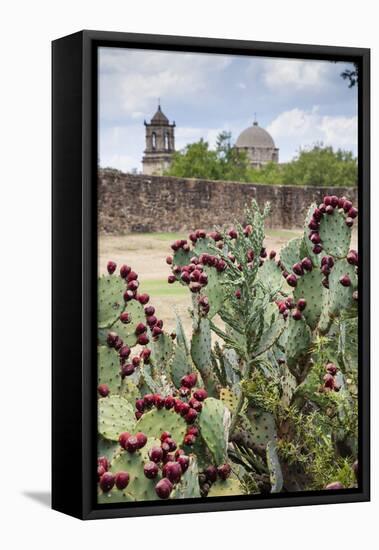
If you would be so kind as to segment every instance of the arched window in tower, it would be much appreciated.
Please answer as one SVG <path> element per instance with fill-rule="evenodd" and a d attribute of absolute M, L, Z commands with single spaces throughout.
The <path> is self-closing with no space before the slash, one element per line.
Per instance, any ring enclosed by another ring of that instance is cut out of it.
<path fill-rule="evenodd" d="M 164 137 L 164 146 L 165 150 L 169 150 L 169 136 L 168 132 L 165 132 Z"/>
<path fill-rule="evenodd" d="M 154 131 L 152 134 L 152 149 L 156 150 L 156 143 L 157 141 L 156 134 Z"/>

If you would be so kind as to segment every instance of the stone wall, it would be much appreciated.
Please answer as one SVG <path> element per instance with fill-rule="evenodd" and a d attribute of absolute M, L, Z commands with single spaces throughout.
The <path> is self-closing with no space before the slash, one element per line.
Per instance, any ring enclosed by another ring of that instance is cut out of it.
<path fill-rule="evenodd" d="M 268 200 L 271 204 L 271 214 L 267 223 L 267 227 L 288 229 L 301 227 L 307 209 L 313 201 L 319 203 L 325 194 L 347 195 L 356 205 L 358 196 L 356 188 L 326 188 L 267 185 L 179 178 L 163 176 L 132 175 L 109 169 L 100 169 L 99 174 L 98 190 L 99 210 L 99 231 L 103 234 L 123 234 L 137 232 L 157 232 L 186 231 L 200 227 L 207 230 L 217 225 L 231 224 L 235 218 L 241 219 L 244 208 L 254 197 L 261 206 Z"/>

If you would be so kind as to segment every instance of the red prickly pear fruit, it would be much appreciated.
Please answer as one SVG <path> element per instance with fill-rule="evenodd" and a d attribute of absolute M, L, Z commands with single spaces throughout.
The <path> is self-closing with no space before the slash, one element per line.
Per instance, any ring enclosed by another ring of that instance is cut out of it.
<path fill-rule="evenodd" d="M 346 214 L 347 213 L 348 213 L 352 206 L 352 202 L 348 200 L 345 200 L 343 204 L 343 208 Z"/>
<path fill-rule="evenodd" d="M 196 243 L 197 240 L 197 236 L 195 232 L 193 232 L 189 234 L 189 241 L 190 239 L 192 243 Z"/>
<path fill-rule="evenodd" d="M 127 281 L 130 282 L 133 280 L 137 280 L 138 278 L 138 274 L 136 272 L 132 271 L 130 271 L 127 277 Z"/>
<path fill-rule="evenodd" d="M 235 292 L 235 296 L 237 299 L 241 299 L 242 294 L 240 289 L 237 289 Z"/>
<path fill-rule="evenodd" d="M 136 420 L 138 420 L 142 417 L 143 413 L 144 412 L 139 411 L 135 411 L 135 416 Z"/>
<path fill-rule="evenodd" d="M 188 388 L 191 388 L 195 386 L 197 382 L 197 374 L 193 372 L 189 374 L 182 377 L 181 381 L 181 385 Z"/>
<path fill-rule="evenodd" d="M 185 420 L 188 424 L 192 424 L 196 419 L 198 415 L 198 413 L 195 409 L 191 408 L 190 408 L 188 412 L 185 416 Z"/>
<path fill-rule="evenodd" d="M 122 490 L 123 490 L 128 486 L 130 478 L 129 473 L 125 471 L 121 471 L 115 474 L 115 482 L 117 489 Z"/>
<path fill-rule="evenodd" d="M 180 454 L 176 459 L 177 463 L 180 465 L 182 473 L 185 473 L 187 470 L 189 466 L 190 462 L 190 460 L 188 456 L 184 454 Z"/>
<path fill-rule="evenodd" d="M 329 289 L 329 281 L 327 277 L 325 277 L 322 281 L 323 286 L 328 289 Z"/>
<path fill-rule="evenodd" d="M 199 434 L 199 430 L 198 427 L 194 426 L 188 426 L 186 432 L 188 434 L 194 435 L 196 438 Z"/>
<path fill-rule="evenodd" d="M 247 259 L 249 262 L 253 262 L 254 258 L 254 251 L 251 249 L 249 249 L 246 254 Z"/>
<path fill-rule="evenodd" d="M 166 262 L 168 265 L 172 265 L 173 263 L 173 257 L 170 255 L 169 254 L 166 258 Z"/>
<path fill-rule="evenodd" d="M 176 278 L 174 275 L 169 275 L 168 278 L 168 283 L 171 284 L 175 283 L 177 279 Z"/>
<path fill-rule="evenodd" d="M 231 471 L 231 469 L 230 465 L 226 463 L 218 467 L 217 470 L 219 476 L 222 480 L 226 480 L 230 475 Z"/>
<path fill-rule="evenodd" d="M 135 329 L 135 334 L 138 335 L 139 335 L 146 332 L 147 330 L 147 328 L 145 324 L 143 323 L 138 323 Z"/>
<path fill-rule="evenodd" d="M 167 478 L 173 483 L 178 483 L 182 475 L 182 469 L 179 463 L 171 461 L 166 463 L 163 467 L 162 472 L 163 476 Z"/>
<path fill-rule="evenodd" d="M 179 399 L 175 399 L 174 408 L 175 412 L 179 414 L 181 410 L 182 404 L 183 402 Z"/>
<path fill-rule="evenodd" d="M 190 281 L 193 282 L 198 282 L 200 277 L 201 273 L 198 269 L 194 269 L 191 273 L 190 277 Z"/>
<path fill-rule="evenodd" d="M 120 321 L 125 324 L 126 324 L 130 323 L 131 319 L 130 318 L 130 314 L 127 312 L 125 311 L 120 314 Z"/>
<path fill-rule="evenodd" d="M 229 235 L 230 239 L 237 239 L 238 237 L 238 233 L 236 229 L 232 228 L 228 230 L 228 237 Z"/>
<path fill-rule="evenodd" d="M 193 293 L 197 293 L 201 291 L 202 285 L 200 283 L 196 282 L 191 282 L 189 287 L 191 292 Z"/>
<path fill-rule="evenodd" d="M 144 402 L 146 407 L 152 407 L 154 404 L 154 395 L 152 394 L 145 394 L 143 398 Z"/>
<path fill-rule="evenodd" d="M 133 453 L 139 448 L 139 442 L 136 436 L 132 436 L 132 435 L 126 440 L 125 447 L 128 452 Z"/>
<path fill-rule="evenodd" d="M 323 264 L 321 268 L 321 273 L 322 271 L 323 275 L 328 276 L 330 273 L 330 268 L 327 264 Z"/>
<path fill-rule="evenodd" d="M 113 487 L 115 483 L 115 478 L 113 474 L 109 472 L 105 472 L 102 476 L 100 480 L 100 487 L 103 492 L 109 492 Z"/>
<path fill-rule="evenodd" d="M 354 250 L 350 250 L 348 253 L 346 258 L 349 264 L 354 265 L 358 265 L 358 255 L 356 251 Z"/>
<path fill-rule="evenodd" d="M 192 397 L 189 401 L 189 404 L 191 408 L 198 412 L 201 412 L 202 408 L 202 403 L 193 398 Z"/>
<path fill-rule="evenodd" d="M 348 227 L 352 227 L 354 223 L 354 221 L 351 217 L 347 217 L 345 221 L 345 223 Z"/>
<path fill-rule="evenodd" d="M 276 257 L 276 252 L 275 250 L 271 250 L 269 254 L 269 259 L 272 260 Z"/>
<path fill-rule="evenodd" d="M 97 474 L 98 482 L 102 476 L 106 471 L 103 466 L 98 466 L 97 469 Z"/>
<path fill-rule="evenodd" d="M 138 449 L 140 449 L 144 447 L 146 445 L 147 441 L 147 436 L 142 432 L 138 432 L 135 436 L 137 440 L 138 444 Z"/>
<path fill-rule="evenodd" d="M 182 402 L 182 403 L 179 414 L 184 417 L 186 416 L 190 409 L 190 407 L 188 403 Z"/>
<path fill-rule="evenodd" d="M 167 478 L 163 478 L 156 484 L 155 489 L 157 496 L 162 499 L 168 499 L 172 490 L 173 485 L 172 484 Z"/>
<path fill-rule="evenodd" d="M 261 258 L 265 258 L 267 257 L 267 253 L 266 248 L 262 248 L 260 252 L 260 256 Z"/>
<path fill-rule="evenodd" d="M 301 264 L 304 270 L 310 272 L 308 271 L 312 271 L 313 266 L 312 262 L 310 258 L 307 257 L 302 259 Z"/>
<path fill-rule="evenodd" d="M 143 360 L 144 364 L 148 364 L 150 362 L 151 350 L 147 348 L 143 349 L 140 355 L 141 359 Z"/>
<path fill-rule="evenodd" d="M 325 211 L 326 207 L 324 203 L 321 203 L 318 208 L 322 214 L 325 214 Z"/>
<path fill-rule="evenodd" d="M 110 275 L 112 275 L 115 271 L 117 267 L 117 265 L 116 263 L 112 261 L 108 261 L 107 266 L 107 270 Z"/>
<path fill-rule="evenodd" d="M 190 388 L 183 386 L 182 385 L 179 389 L 180 396 L 183 397 L 187 397 L 190 393 Z"/>
<path fill-rule="evenodd" d="M 323 213 L 319 208 L 316 208 L 313 213 L 312 215 L 313 219 L 317 221 L 318 222 L 322 219 Z"/>
<path fill-rule="evenodd" d="M 140 334 L 137 339 L 138 344 L 143 345 L 147 345 L 149 343 L 149 339 L 145 332 L 144 334 Z"/>
<path fill-rule="evenodd" d="M 155 308 L 152 306 L 146 306 L 144 309 L 145 316 L 148 317 L 153 316 L 155 312 Z"/>
<path fill-rule="evenodd" d="M 151 448 L 148 454 L 151 461 L 158 463 L 162 460 L 163 456 L 163 449 L 162 451 L 161 447 L 155 446 Z"/>
<path fill-rule="evenodd" d="M 330 197 L 331 201 L 331 205 L 334 209 L 335 208 L 338 206 L 339 200 L 337 196 L 334 195 Z"/>
<path fill-rule="evenodd" d="M 189 284 L 191 280 L 190 276 L 188 272 L 189 271 L 183 271 L 180 278 L 185 284 Z"/>
<path fill-rule="evenodd" d="M 198 401 L 204 401 L 208 396 L 207 392 L 205 389 L 199 388 L 194 392 L 193 397 Z"/>
<path fill-rule="evenodd" d="M 286 306 L 285 302 L 280 302 L 278 305 L 279 312 L 282 314 L 287 310 L 287 304 Z"/>
<path fill-rule="evenodd" d="M 218 472 L 216 467 L 212 465 L 210 465 L 205 469 L 204 473 L 208 481 L 209 481 L 212 483 L 214 483 L 217 479 L 217 474 Z"/>
<path fill-rule="evenodd" d="M 186 434 L 183 441 L 185 445 L 192 446 L 195 442 L 197 437 L 192 434 Z"/>
<path fill-rule="evenodd" d="M 297 285 L 297 277 L 295 275 L 291 274 L 286 277 L 286 280 L 289 286 L 294 287 L 298 286 Z"/>
<path fill-rule="evenodd" d="M 165 399 L 165 401 L 164 405 L 167 410 L 169 410 L 173 408 L 175 404 L 175 400 L 174 397 L 170 396 L 167 396 Z"/>
<path fill-rule="evenodd" d="M 198 239 L 201 238 L 206 238 L 206 231 L 202 229 L 197 229 L 196 232 L 196 236 Z"/>
<path fill-rule="evenodd" d="M 217 271 L 220 272 L 224 272 L 227 267 L 227 265 L 225 261 L 223 260 L 218 260 L 216 266 Z"/>
<path fill-rule="evenodd" d="M 297 308 L 301 311 L 303 311 L 306 307 L 307 303 L 305 299 L 302 298 L 298 300 L 297 304 Z"/>
<path fill-rule="evenodd" d="M 179 449 L 176 450 L 174 454 L 174 458 L 177 462 L 178 457 L 181 455 L 185 455 L 185 451 L 184 450 L 179 448 Z"/>
<path fill-rule="evenodd" d="M 126 359 L 130 356 L 131 350 L 128 345 L 125 345 L 121 347 L 119 351 L 119 355 L 121 358 Z"/>
<path fill-rule="evenodd" d="M 324 196 L 323 201 L 324 205 L 326 206 L 331 205 L 331 197 L 329 196 Z"/>
<path fill-rule="evenodd" d="M 149 479 L 153 479 L 157 477 L 159 470 L 159 469 L 156 463 L 151 461 L 151 462 L 146 463 L 144 466 L 144 473 L 145 477 Z"/>
<path fill-rule="evenodd" d="M 137 411 L 142 412 L 144 412 L 145 406 L 144 400 L 142 399 L 137 399 L 135 403 L 135 408 L 136 406 Z"/>
<path fill-rule="evenodd" d="M 132 364 L 124 364 L 122 365 L 121 366 L 121 374 L 122 378 L 124 378 L 132 375 L 135 371 L 135 366 Z"/>
<path fill-rule="evenodd" d="M 206 286 L 208 283 L 208 275 L 205 273 L 201 273 L 201 275 L 199 277 L 199 282 L 202 286 Z"/>
<path fill-rule="evenodd" d="M 162 330 L 163 324 L 163 320 L 158 320 L 157 323 L 157 327 L 161 328 Z"/>
<path fill-rule="evenodd" d="M 286 298 L 285 302 L 285 306 L 289 309 L 293 309 L 295 306 L 294 302 L 292 297 L 287 297 L 289 298 Z"/>
<path fill-rule="evenodd" d="M 348 212 L 348 217 L 353 218 L 351 219 L 355 219 L 358 215 L 358 210 L 354 207 L 352 207 Z"/>
<path fill-rule="evenodd" d="M 107 336 L 107 343 L 109 347 L 114 347 L 115 344 L 118 337 L 117 333 L 113 332 L 109 332 Z"/>
<path fill-rule="evenodd" d="M 104 471 L 107 471 L 109 467 L 109 463 L 108 459 L 104 456 L 102 456 L 98 458 L 97 461 L 98 466 L 100 466 L 104 468 Z"/>
<path fill-rule="evenodd" d="M 347 287 L 351 286 L 351 281 L 349 276 L 347 275 L 343 275 L 339 280 L 340 284 L 345 287 Z"/>
<path fill-rule="evenodd" d="M 123 344 L 123 340 L 121 338 L 117 337 L 115 342 L 114 344 L 114 348 L 118 351 L 122 348 Z"/>
<path fill-rule="evenodd" d="M 323 378 L 324 382 L 324 386 L 325 388 L 334 389 L 335 383 L 334 377 L 332 374 L 328 373 L 326 374 L 325 374 Z"/>
<path fill-rule="evenodd" d="M 331 215 L 334 213 L 334 209 L 332 205 L 328 205 L 327 207 L 326 205 L 326 214 Z"/>
<path fill-rule="evenodd" d="M 167 447 L 168 452 L 172 452 L 176 450 L 177 449 L 177 445 L 175 441 L 174 441 L 170 435 L 163 440 L 163 442 L 168 448 Z"/>
<path fill-rule="evenodd" d="M 124 279 L 126 279 L 130 272 L 131 272 L 131 268 L 130 267 L 126 265 L 122 265 L 120 269 L 120 276 Z"/>
<path fill-rule="evenodd" d="M 332 482 L 325 486 L 325 489 L 328 490 L 335 490 L 344 489 L 344 487 L 342 483 L 338 481 L 334 481 L 336 482 Z"/>
<path fill-rule="evenodd" d="M 163 442 L 167 439 L 171 438 L 171 433 L 167 431 L 166 431 L 162 432 L 162 433 L 160 437 L 160 441 Z"/>
<path fill-rule="evenodd" d="M 316 231 L 319 229 L 320 225 L 320 223 L 313 219 L 312 218 L 308 224 L 308 228 L 311 230 Z"/>
<path fill-rule="evenodd" d="M 98 392 L 101 397 L 106 397 L 108 396 L 110 392 L 109 387 L 105 384 L 100 384 L 97 389 L 98 389 Z"/>
<path fill-rule="evenodd" d="M 132 358 L 132 363 L 134 367 L 139 367 L 140 365 L 141 358 L 138 356 L 136 356 Z"/>
<path fill-rule="evenodd" d="M 155 394 L 154 397 L 154 404 L 157 409 L 162 409 L 164 406 L 165 402 L 165 398 L 159 394 Z"/>
<path fill-rule="evenodd" d="M 300 262 L 296 263 L 292 266 L 292 268 L 293 272 L 297 275 L 302 276 L 304 273 L 303 268 Z"/>
<path fill-rule="evenodd" d="M 164 454 L 162 461 L 164 465 L 165 464 L 169 462 L 174 462 L 175 460 L 175 454 L 173 453 L 168 452 L 167 449 L 168 446 L 164 443 L 161 446 L 166 448 L 164 450 L 163 448 Z"/>
<path fill-rule="evenodd" d="M 337 373 L 337 368 L 335 364 L 333 363 L 328 363 L 326 366 L 326 368 L 327 372 L 333 376 L 335 376 Z"/>
<path fill-rule="evenodd" d="M 312 233 L 309 238 L 313 244 L 319 244 L 321 243 L 321 239 L 319 233 L 315 232 L 316 233 Z"/>
<path fill-rule="evenodd" d="M 322 244 L 317 244 L 313 246 L 312 250 L 315 255 L 316 253 L 316 255 L 321 253 L 323 249 L 321 245 Z"/>
<path fill-rule="evenodd" d="M 295 321 L 300 320 L 301 320 L 302 316 L 302 314 L 300 310 L 296 308 L 292 311 L 292 317 Z"/>
<path fill-rule="evenodd" d="M 125 291 L 123 295 L 124 301 L 127 302 L 133 299 L 134 297 L 134 292 L 128 289 L 128 290 Z"/>
<path fill-rule="evenodd" d="M 156 338 L 162 334 L 163 332 L 161 328 L 159 326 L 155 325 L 152 330 L 152 334 L 153 338 Z"/>
<path fill-rule="evenodd" d="M 120 434 L 118 439 L 120 446 L 124 449 L 126 449 L 126 443 L 129 438 L 132 435 L 128 432 L 124 432 Z"/>
<path fill-rule="evenodd" d="M 253 231 L 253 227 L 250 225 L 246 225 L 246 226 L 243 231 L 243 232 L 245 236 L 249 236 L 251 235 Z"/>
<path fill-rule="evenodd" d="M 150 299 L 150 296 L 146 293 L 139 295 L 138 300 L 140 303 L 140 304 L 144 305 L 148 303 Z"/>

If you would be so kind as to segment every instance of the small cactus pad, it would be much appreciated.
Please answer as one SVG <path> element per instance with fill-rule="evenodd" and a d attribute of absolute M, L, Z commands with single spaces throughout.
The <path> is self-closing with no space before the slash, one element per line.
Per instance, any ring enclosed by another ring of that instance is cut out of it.
<path fill-rule="evenodd" d="M 220 310 L 225 299 L 225 292 L 221 284 L 224 277 L 223 273 L 219 273 L 214 267 L 206 267 L 204 270 L 208 277 L 208 282 L 206 286 L 201 290 L 200 296 L 204 296 L 208 297 L 209 303 L 210 309 L 209 307 L 208 317 L 211 319 Z"/>
<path fill-rule="evenodd" d="M 124 304 L 123 293 L 125 290 L 125 283 L 119 276 L 113 275 L 106 276 L 101 276 L 98 280 L 98 322 L 99 326 L 106 326 L 114 321 L 124 309 Z"/>
<path fill-rule="evenodd" d="M 256 409 L 249 409 L 246 415 L 249 421 L 248 427 L 252 435 L 254 444 L 259 445 L 266 445 L 270 441 L 275 441 L 277 437 L 276 430 L 275 420 L 272 414 Z"/>
<path fill-rule="evenodd" d="M 169 497 L 173 499 L 184 498 L 196 498 L 200 497 L 200 490 L 198 474 L 198 469 L 197 462 L 196 458 L 192 455 L 189 467 L 182 477 L 179 483 L 176 485 L 171 497 Z"/>
<path fill-rule="evenodd" d="M 186 335 L 185 336 L 185 331 L 180 317 L 176 313 L 176 340 L 178 345 L 183 348 L 184 352 L 188 355 L 189 355 L 189 347 Z"/>
<path fill-rule="evenodd" d="M 281 269 L 278 267 L 277 262 L 273 259 L 267 259 L 258 270 L 258 277 L 267 288 L 271 291 L 274 289 L 282 290 L 288 288 L 288 286 L 284 278 L 283 278 Z"/>
<path fill-rule="evenodd" d="M 191 344 L 191 356 L 196 366 L 202 375 L 205 383 L 211 367 L 211 332 L 208 319 L 203 318 L 200 319 L 197 327 L 193 334 Z"/>
<path fill-rule="evenodd" d="M 174 346 L 172 338 L 166 333 L 161 333 L 155 340 L 151 338 L 150 347 L 152 351 L 151 358 L 154 363 L 158 368 L 162 368 L 169 363 L 174 351 Z"/>
<path fill-rule="evenodd" d="M 225 428 L 225 413 L 226 409 L 224 405 L 221 401 L 211 397 L 206 399 L 203 404 L 203 407 L 200 415 L 199 422 L 202 436 L 206 444 L 211 452 L 216 464 L 220 464 L 225 461 L 227 448 L 228 438 Z"/>
<path fill-rule="evenodd" d="M 320 270 L 314 269 L 310 272 L 306 273 L 298 279 L 298 283 L 293 293 L 293 296 L 296 302 L 301 298 L 305 299 L 307 304 L 302 314 L 310 328 L 314 330 L 316 327 L 322 311 L 324 288 L 322 284 L 323 275 Z"/>
<path fill-rule="evenodd" d="M 126 377 L 122 382 L 120 394 L 123 397 L 134 407 L 135 402 L 140 396 L 140 392 L 136 385 L 130 378 Z"/>
<path fill-rule="evenodd" d="M 313 266 L 318 267 L 320 264 L 320 258 L 321 254 L 316 255 L 313 251 L 314 244 L 310 241 L 309 236 L 310 231 L 308 225 L 312 218 L 314 210 L 317 208 L 317 204 L 314 202 L 308 210 L 304 226 L 304 234 L 301 246 L 300 251 L 301 258 L 306 257 L 310 258 L 312 262 Z"/>
<path fill-rule="evenodd" d="M 118 353 L 113 349 L 106 346 L 98 346 L 98 384 L 106 384 L 112 394 L 116 394 L 120 393 L 122 380 L 120 374 L 120 362 Z"/>
<path fill-rule="evenodd" d="M 303 319 L 295 320 L 291 318 L 289 321 L 285 336 L 285 349 L 287 364 L 291 367 L 295 367 L 296 363 L 308 353 L 311 342 L 311 332 L 307 324 Z"/>
<path fill-rule="evenodd" d="M 345 217 L 344 213 L 336 209 L 331 215 L 324 214 L 321 220 L 319 232 L 323 247 L 326 253 L 337 258 L 341 258 L 346 256 L 350 248 L 351 232 L 351 228 L 348 227 L 345 222 Z"/>
<path fill-rule="evenodd" d="M 281 381 L 281 385 L 282 391 L 281 401 L 282 405 L 286 408 L 290 406 L 297 384 L 295 377 L 291 373 L 286 365 L 284 365 L 283 373 Z"/>
<path fill-rule="evenodd" d="M 329 314 L 334 317 L 340 314 L 342 309 L 349 309 L 353 304 L 353 300 L 352 296 L 357 287 L 358 282 L 355 267 L 347 262 L 346 259 L 336 261 L 329 276 Z M 350 276 L 351 286 L 343 286 L 340 282 L 340 278 L 346 275 Z"/>
<path fill-rule="evenodd" d="M 286 270 L 290 273 L 292 273 L 292 266 L 297 263 L 301 260 L 300 252 L 300 248 L 302 243 L 302 238 L 298 237 L 289 241 L 286 246 L 283 247 L 280 252 L 280 260 L 284 266 Z"/>
<path fill-rule="evenodd" d="M 140 323 L 146 324 L 146 318 L 144 312 L 144 307 L 138 301 L 133 299 L 126 304 L 125 311 L 129 313 L 131 319 L 130 323 L 126 324 L 123 323 L 119 320 L 113 325 L 111 330 L 116 332 L 125 343 L 131 347 L 137 344 L 137 337 L 135 333 L 136 326 Z"/>
<path fill-rule="evenodd" d="M 182 377 L 191 372 L 192 368 L 190 364 L 187 356 L 184 350 L 181 346 L 175 346 L 173 355 L 171 360 L 169 364 L 169 368 L 172 380 L 176 388 L 179 388 L 181 385 L 181 381 Z"/>
<path fill-rule="evenodd" d="M 228 388 L 221 388 L 220 391 L 220 399 L 223 403 L 229 410 L 232 414 L 237 410 L 238 398 L 238 396 L 232 391 Z"/>
<path fill-rule="evenodd" d="M 214 483 L 212 485 L 208 494 L 208 497 L 219 497 L 228 496 L 239 495 L 243 494 L 243 490 L 237 478 L 231 475 L 228 479 L 224 480 L 219 479 Z"/>
<path fill-rule="evenodd" d="M 98 432 L 106 439 L 116 441 L 121 433 L 127 431 L 131 432 L 134 430 L 135 420 L 134 410 L 130 403 L 120 396 L 115 395 L 104 398 L 98 400 Z"/>
<path fill-rule="evenodd" d="M 143 432 L 149 437 L 159 437 L 162 432 L 167 431 L 171 433 L 172 437 L 177 443 L 179 446 L 182 442 L 186 431 L 187 425 L 183 418 L 172 410 L 160 409 L 161 410 L 154 409 L 144 414 L 137 423 L 135 430 Z"/>
<path fill-rule="evenodd" d="M 266 452 L 267 462 L 269 469 L 270 478 L 271 486 L 271 493 L 277 493 L 281 491 L 283 487 L 283 476 L 278 456 L 276 443 L 274 441 L 270 441 L 267 443 Z"/>

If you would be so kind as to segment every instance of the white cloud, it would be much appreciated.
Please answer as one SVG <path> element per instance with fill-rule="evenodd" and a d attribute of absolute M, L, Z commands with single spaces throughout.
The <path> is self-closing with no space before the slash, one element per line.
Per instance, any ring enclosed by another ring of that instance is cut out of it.
<path fill-rule="evenodd" d="M 310 146 L 317 142 L 322 142 L 335 148 L 342 148 L 351 150 L 356 154 L 357 146 L 357 116 L 333 116 L 320 114 L 318 107 L 314 106 L 311 110 L 302 110 L 297 108 L 283 112 L 271 122 L 267 128 L 268 132 L 273 136 L 277 146 L 281 149 L 283 144 L 283 152 L 288 151 L 292 148 L 293 154 L 301 147 Z"/>
<path fill-rule="evenodd" d="M 310 90 L 314 91 L 323 89 L 331 85 L 331 76 L 335 74 L 335 68 L 334 64 L 325 61 L 280 59 L 266 59 L 263 64 L 262 71 L 262 78 L 265 85 L 270 89 L 284 94 Z"/>

